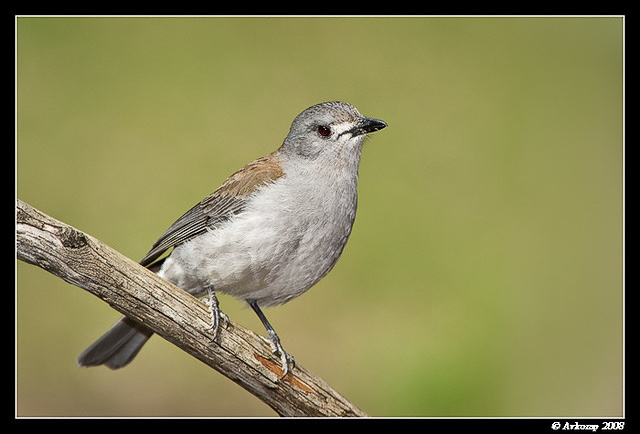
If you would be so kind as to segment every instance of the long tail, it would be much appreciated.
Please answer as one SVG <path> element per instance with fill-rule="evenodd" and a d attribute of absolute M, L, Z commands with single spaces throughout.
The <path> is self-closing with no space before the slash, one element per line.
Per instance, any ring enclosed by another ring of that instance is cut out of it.
<path fill-rule="evenodd" d="M 79 355 L 77 361 L 78 365 L 83 367 L 96 366 L 104 364 L 111 369 L 116 369 L 121 368 L 130 363 L 153 333 L 151 329 L 135 321 L 123 316 L 103 335 L 99 338 Z"/>

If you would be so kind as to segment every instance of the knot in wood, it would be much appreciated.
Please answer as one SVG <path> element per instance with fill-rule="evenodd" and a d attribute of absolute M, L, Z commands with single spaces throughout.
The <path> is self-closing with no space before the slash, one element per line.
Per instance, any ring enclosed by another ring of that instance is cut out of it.
<path fill-rule="evenodd" d="M 88 240 L 85 234 L 70 227 L 61 227 L 59 233 L 59 238 L 63 245 L 68 248 L 81 248 L 87 245 L 89 241 Z"/>

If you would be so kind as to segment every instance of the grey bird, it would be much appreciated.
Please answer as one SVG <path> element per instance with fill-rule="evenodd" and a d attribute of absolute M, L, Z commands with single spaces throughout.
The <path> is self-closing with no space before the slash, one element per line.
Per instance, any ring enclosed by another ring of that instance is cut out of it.
<path fill-rule="evenodd" d="M 227 318 L 219 309 L 216 292 L 229 294 L 247 302 L 257 314 L 267 331 L 275 354 L 280 356 L 284 377 L 295 366 L 293 358 L 284 351 L 279 338 L 262 311 L 262 307 L 280 305 L 302 294 L 324 277 L 333 267 L 340 256 L 350 235 L 356 214 L 358 171 L 363 141 L 367 134 L 386 128 L 386 123 L 380 120 L 364 117 L 350 104 L 334 101 L 315 105 L 305 110 L 295 118 L 283 143 L 276 151 L 249 164 L 229 177 L 220 187 L 177 220 L 155 243 L 140 263 L 196 297 L 208 296 L 212 319 L 213 340 L 218 335 L 220 323 Z M 129 364 L 153 333 L 150 328 L 127 317 L 123 317 L 78 357 L 78 366 L 105 365 L 113 370 Z M 170 254 L 161 258 L 171 248 Z"/>

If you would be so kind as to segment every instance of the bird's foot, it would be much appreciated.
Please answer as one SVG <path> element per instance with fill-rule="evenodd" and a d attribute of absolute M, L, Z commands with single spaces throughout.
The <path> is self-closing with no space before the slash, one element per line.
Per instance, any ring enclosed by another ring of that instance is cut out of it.
<path fill-rule="evenodd" d="M 276 333 L 269 333 L 270 335 L 269 340 L 271 344 L 272 348 L 272 354 L 280 356 L 282 367 L 283 372 L 280 378 L 281 380 L 284 379 L 295 366 L 295 360 L 291 355 L 284 351 L 279 338 Z"/>
<path fill-rule="evenodd" d="M 209 307 L 210 312 L 211 316 L 211 324 L 208 329 L 213 331 L 213 341 L 217 338 L 219 332 L 220 326 L 221 321 L 225 322 L 225 327 L 227 327 L 229 323 L 229 319 L 227 315 L 222 312 L 219 307 L 219 303 L 214 291 L 213 288 L 208 288 L 208 297 L 203 300 Z"/>

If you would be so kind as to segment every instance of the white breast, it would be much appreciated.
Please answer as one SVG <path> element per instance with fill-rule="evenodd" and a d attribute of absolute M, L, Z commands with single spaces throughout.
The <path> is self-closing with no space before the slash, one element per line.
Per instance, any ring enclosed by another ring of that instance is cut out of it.
<path fill-rule="evenodd" d="M 351 230 L 355 216 L 357 197 L 357 172 L 346 171 L 338 176 L 311 176 L 307 173 L 289 171 L 286 176 L 256 192 L 247 204 L 246 210 L 222 226 L 175 248 L 158 274 L 197 296 L 205 295 L 207 286 L 213 285 L 216 291 L 227 293 L 246 300 L 256 300 L 261 306 L 278 305 L 302 294 L 329 272 L 341 254 Z"/>

